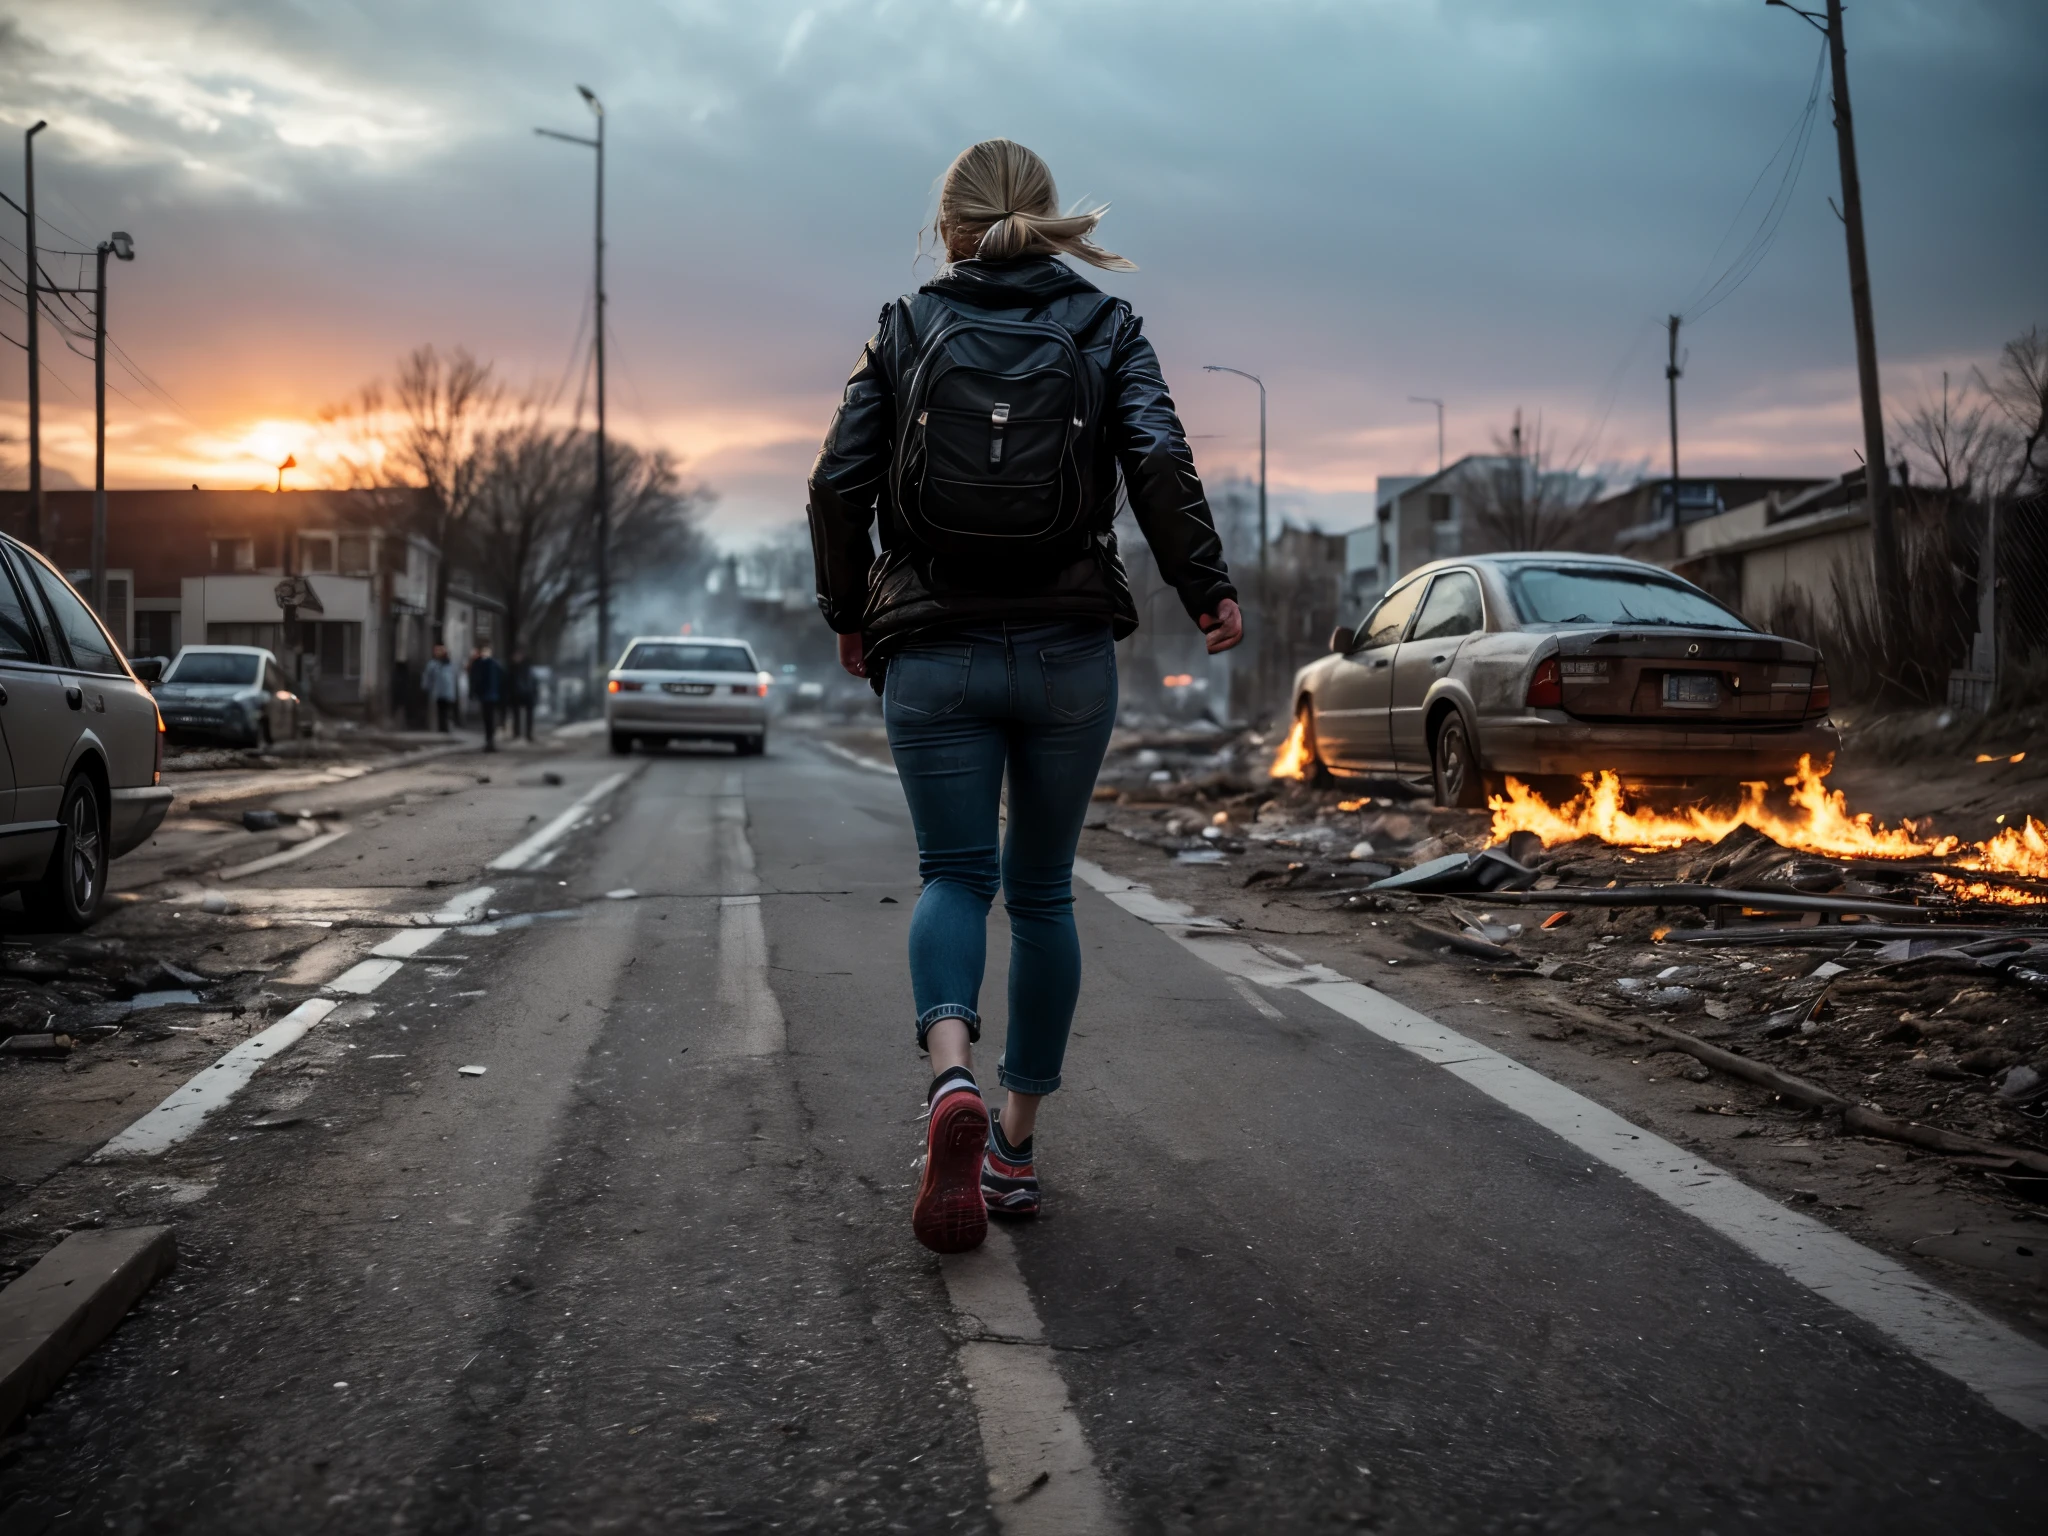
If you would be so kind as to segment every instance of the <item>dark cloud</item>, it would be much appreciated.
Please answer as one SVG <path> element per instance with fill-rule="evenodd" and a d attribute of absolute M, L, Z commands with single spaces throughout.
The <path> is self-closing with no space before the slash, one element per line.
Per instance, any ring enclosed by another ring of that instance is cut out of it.
<path fill-rule="evenodd" d="M 1662 460 L 1662 359 L 1651 326 L 1694 292 L 1738 205 L 1802 105 L 1820 41 L 1794 15 L 1747 0 L 1382 3 L 786 3 L 318 5 L 65 0 L 24 6 L 0 41 L 10 122 L 43 115 L 46 206 L 69 229 L 133 228 L 144 258 L 122 274 L 116 327 L 187 413 L 151 430 L 233 436 L 238 422 L 306 417 L 421 339 L 462 342 L 552 389 L 571 350 L 588 262 L 589 157 L 530 130 L 588 125 L 571 83 L 598 88 L 610 109 L 613 291 L 620 426 L 694 451 L 738 518 L 794 515 L 810 444 L 882 300 L 916 281 L 911 258 L 936 174 L 963 143 L 1004 132 L 1045 152 L 1066 194 L 1112 201 L 1105 237 L 1142 267 L 1109 280 L 1145 311 L 1210 467 L 1247 466 L 1253 413 L 1243 385 L 1197 372 L 1209 360 L 1262 370 L 1272 389 L 1275 478 L 1334 491 L 1434 460 L 1434 422 L 1410 393 L 1452 401 L 1452 449 L 1482 447 L 1518 403 L 1578 440 L 1613 402 L 1595 457 Z M 2048 184 L 2048 14 L 2036 0 L 1870 0 L 1851 11 L 1851 53 L 1882 351 L 1895 394 L 2048 316 L 2041 185 Z M 1774 248 L 1745 287 L 1692 329 L 1683 405 L 1696 468 L 1835 469 L 1857 441 L 1833 140 L 1824 116 Z"/>

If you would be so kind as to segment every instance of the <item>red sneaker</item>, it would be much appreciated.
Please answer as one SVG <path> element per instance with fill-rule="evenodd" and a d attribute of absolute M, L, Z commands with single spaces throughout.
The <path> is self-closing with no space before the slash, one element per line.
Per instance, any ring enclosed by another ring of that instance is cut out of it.
<path fill-rule="evenodd" d="M 981 1165 L 989 1134 L 989 1115 L 973 1078 L 958 1068 L 933 1083 L 923 1178 L 911 1217 L 914 1234 L 923 1245 L 939 1253 L 965 1252 L 980 1245 L 986 1237 L 988 1216 L 981 1185 Z"/>

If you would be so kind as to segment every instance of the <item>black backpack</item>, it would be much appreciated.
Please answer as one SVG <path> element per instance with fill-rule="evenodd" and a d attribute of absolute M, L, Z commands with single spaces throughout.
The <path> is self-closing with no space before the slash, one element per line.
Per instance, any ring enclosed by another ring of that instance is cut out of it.
<path fill-rule="evenodd" d="M 1039 566 L 1074 556 L 1086 542 L 1085 515 L 1100 408 L 1098 385 L 1070 331 L 1051 321 L 1017 319 L 930 299 L 921 343 L 910 302 L 903 302 L 901 318 L 913 342 L 914 365 L 900 397 L 899 423 L 890 484 L 896 511 L 910 534 L 931 553 L 988 570 Z"/>

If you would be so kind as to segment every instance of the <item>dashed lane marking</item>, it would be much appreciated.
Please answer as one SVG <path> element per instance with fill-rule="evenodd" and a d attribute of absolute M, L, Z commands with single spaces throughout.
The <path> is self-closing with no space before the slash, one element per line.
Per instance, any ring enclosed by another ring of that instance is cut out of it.
<path fill-rule="evenodd" d="M 829 754 L 858 768 L 898 778 L 898 770 L 892 765 L 879 759 L 856 752 L 837 743 L 819 738 L 812 738 L 812 744 Z"/>
<path fill-rule="evenodd" d="M 1094 889 L 1238 981 L 1297 991 L 1384 1039 L 1436 1065 L 1556 1134 L 1770 1265 L 1879 1330 L 1913 1356 L 1971 1388 L 1997 1409 L 2036 1432 L 2048 1433 L 2048 1352 L 1980 1311 L 1815 1218 L 1790 1210 L 1732 1175 L 1533 1070 L 1326 966 L 1304 962 L 1285 951 L 1216 935 L 1210 921 L 1084 859 L 1075 860 L 1075 874 Z"/>
<path fill-rule="evenodd" d="M 1051 1353 L 1008 1233 L 993 1226 L 981 1248 L 944 1259 L 942 1267 L 952 1307 L 967 1334 L 961 1345 L 961 1365 L 974 1402 L 989 1480 L 992 1511 L 1004 1536 L 1091 1536 L 1120 1529 L 1108 1494 Z"/>
<path fill-rule="evenodd" d="M 299 1004 L 275 1024 L 229 1051 L 112 1139 L 95 1154 L 92 1161 L 155 1156 L 192 1134 L 205 1118 L 232 1099 L 262 1067 L 278 1057 L 339 1005 L 333 999 L 311 998 Z"/>
<path fill-rule="evenodd" d="M 553 846 L 592 812 L 596 805 L 625 782 L 629 774 L 623 771 L 608 775 L 575 801 L 571 806 L 534 833 L 490 861 L 486 868 L 497 871 L 520 871 L 537 865 Z"/>
<path fill-rule="evenodd" d="M 348 835 L 354 828 L 344 825 L 301 842 L 279 852 L 244 863 L 215 871 L 214 878 L 220 880 L 234 880 L 273 869 L 298 860 L 332 845 Z"/>

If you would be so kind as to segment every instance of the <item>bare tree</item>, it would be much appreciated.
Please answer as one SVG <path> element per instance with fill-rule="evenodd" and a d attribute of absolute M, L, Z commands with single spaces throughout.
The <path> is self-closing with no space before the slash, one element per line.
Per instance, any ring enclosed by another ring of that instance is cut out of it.
<path fill-rule="evenodd" d="M 391 389 L 391 400 L 399 419 L 390 454 L 398 470 L 427 493 L 426 524 L 421 530 L 440 550 L 432 617 L 437 637 L 444 631 L 453 552 L 462 526 L 474 503 L 487 456 L 478 449 L 501 421 L 506 405 L 503 387 L 494 377 L 492 367 L 459 346 L 445 358 L 431 345 L 419 346 L 403 360 Z"/>
<path fill-rule="evenodd" d="M 2048 485 L 2048 337 L 2039 326 L 2034 326 L 2005 344 L 1994 376 L 1977 369 L 1977 385 L 2006 418 L 2018 440 L 2008 484 L 2001 488 L 2010 496 Z"/>
<path fill-rule="evenodd" d="M 1949 374 L 1944 370 L 1939 400 L 1928 397 L 1894 421 L 1894 432 L 1910 462 L 1917 457 L 1948 498 L 1968 500 L 1976 493 L 2000 490 L 2018 449 L 1993 403 L 1969 383 L 1952 392 Z"/>
<path fill-rule="evenodd" d="M 594 609 L 596 593 L 591 516 L 591 436 L 587 432 L 549 426 L 530 404 L 513 423 L 497 428 L 476 447 L 470 510 L 456 532 L 460 551 L 483 591 L 505 608 L 505 648 L 535 655 L 551 655 L 568 627 Z M 711 498 L 704 488 L 684 488 L 671 456 L 612 440 L 607 443 L 612 496 L 611 565 L 621 587 L 663 578 L 696 561 L 703 545 L 699 521 Z"/>
<path fill-rule="evenodd" d="M 1532 440 L 1525 440 L 1522 412 L 1518 408 L 1508 434 L 1495 434 L 1495 458 L 1472 465 L 1463 476 L 1460 490 L 1479 538 L 1470 547 L 1500 551 L 1566 548 L 1584 526 L 1587 506 L 1598 497 L 1604 483 L 1600 476 L 1582 474 L 1576 466 L 1558 467 L 1554 461 L 1554 444 L 1545 438 L 1540 415 Z"/>

